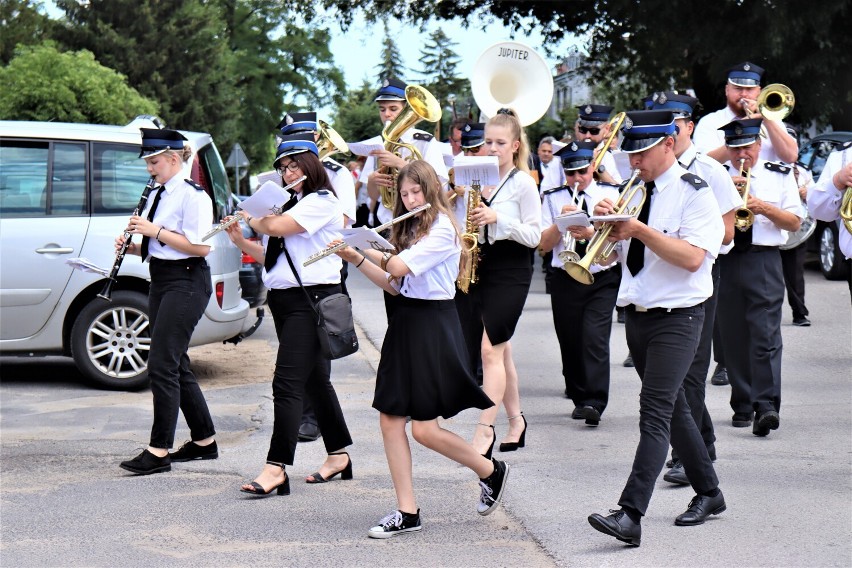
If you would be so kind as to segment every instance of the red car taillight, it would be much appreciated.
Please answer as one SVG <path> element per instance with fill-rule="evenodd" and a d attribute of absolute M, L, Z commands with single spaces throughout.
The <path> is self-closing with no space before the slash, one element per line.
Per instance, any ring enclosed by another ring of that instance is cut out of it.
<path fill-rule="evenodd" d="M 246 253 L 242 251 L 242 264 L 251 264 L 257 262 L 253 257 Z M 260 239 L 255 237 L 249 237 L 248 241 L 255 243 L 259 243 Z"/>
<path fill-rule="evenodd" d="M 217 282 L 215 291 L 217 302 L 221 309 L 223 304 L 224 290 L 224 282 Z"/>

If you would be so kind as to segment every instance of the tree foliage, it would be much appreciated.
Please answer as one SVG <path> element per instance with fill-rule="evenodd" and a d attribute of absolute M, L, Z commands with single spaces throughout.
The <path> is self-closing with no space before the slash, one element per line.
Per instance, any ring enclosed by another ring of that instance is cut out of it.
<path fill-rule="evenodd" d="M 468 106 L 473 103 L 470 84 L 469 80 L 458 75 L 458 65 L 461 60 L 453 48 L 458 44 L 445 34 L 442 29 L 438 28 L 430 34 L 422 49 L 422 54 L 419 60 L 421 66 L 420 73 L 424 78 L 422 85 L 438 100 L 444 112 L 441 119 L 440 134 L 441 138 L 448 138 L 453 120 L 452 107 L 450 103 L 450 95 L 454 96 L 454 102 L 456 114 L 461 117 L 466 117 Z"/>
<path fill-rule="evenodd" d="M 789 120 L 801 123 L 832 123 L 835 128 L 852 129 L 852 75 L 847 71 L 852 65 L 852 35 L 844 23 L 852 19 L 852 0 L 837 0 L 815 4 L 810 0 L 641 0 L 574 0 L 559 2 L 547 0 L 510 1 L 504 0 L 456 0 L 452 2 L 390 2 L 386 0 L 321 0 L 324 8 L 337 10 L 341 22 L 351 21 L 357 11 L 369 21 L 380 18 L 395 18 L 419 25 L 431 19 L 446 20 L 459 18 L 467 25 L 497 20 L 519 32 L 536 27 L 546 36 L 546 46 L 570 33 L 589 38 L 587 49 L 595 64 L 594 79 L 609 86 L 620 99 L 637 101 L 652 91 L 671 86 L 692 87 L 709 111 L 722 106 L 726 67 L 747 59 L 766 68 L 765 81 L 785 83 L 795 91 L 798 106 Z M 631 81 L 620 82 L 627 75 Z"/>
<path fill-rule="evenodd" d="M 0 62 L 4 65 L 9 63 L 15 54 L 16 45 L 31 45 L 41 43 L 45 31 L 49 26 L 49 19 L 38 11 L 42 3 L 29 0 L 0 0 Z"/>
<path fill-rule="evenodd" d="M 376 67 L 377 85 L 379 85 L 387 78 L 395 77 L 402 80 L 406 80 L 407 69 L 404 64 L 398 48 L 397 49 L 396 40 L 391 34 L 388 25 L 387 20 L 384 20 L 384 37 L 382 43 L 381 61 Z"/>
<path fill-rule="evenodd" d="M 0 118 L 10 120 L 81 122 L 104 124 L 125 124 L 138 114 L 156 114 L 158 106 L 127 85 L 126 78 L 112 70 L 99 64 L 91 52 L 85 51 L 61 53 L 50 43 L 39 46 L 21 46 L 7 66 L 0 68 Z"/>
<path fill-rule="evenodd" d="M 346 95 L 343 101 L 337 108 L 337 112 L 333 119 L 333 128 L 347 141 L 360 141 L 377 135 L 382 128 L 376 106 L 373 101 L 375 89 L 365 79 L 359 88 L 350 90 Z"/>

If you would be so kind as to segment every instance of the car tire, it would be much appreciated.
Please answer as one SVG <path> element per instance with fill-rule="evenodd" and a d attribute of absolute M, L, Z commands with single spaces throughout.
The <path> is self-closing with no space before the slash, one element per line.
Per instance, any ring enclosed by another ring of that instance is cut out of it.
<path fill-rule="evenodd" d="M 825 278 L 829 280 L 845 280 L 847 276 L 846 272 L 847 268 L 843 255 L 839 248 L 839 239 L 837 223 L 831 223 L 826 225 L 820 235 L 819 242 L 819 248 L 820 268 Z"/>
<path fill-rule="evenodd" d="M 115 291 L 110 302 L 97 297 L 88 303 L 79 313 L 71 332 L 72 355 L 79 370 L 99 387 L 120 390 L 139 390 L 148 385 L 147 361 L 150 347 L 150 331 L 147 296 L 141 293 L 132 291 Z"/>

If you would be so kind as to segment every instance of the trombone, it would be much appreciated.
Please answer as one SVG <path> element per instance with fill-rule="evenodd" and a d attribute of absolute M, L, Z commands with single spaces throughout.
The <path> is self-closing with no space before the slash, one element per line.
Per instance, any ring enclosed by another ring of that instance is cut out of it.
<path fill-rule="evenodd" d="M 591 165 L 592 172 L 597 172 L 606 154 L 612 145 L 626 117 L 626 112 L 623 111 L 618 113 L 609 121 L 610 131 L 608 136 L 596 149 L 597 153 Z"/>
<path fill-rule="evenodd" d="M 601 263 L 614 252 L 618 242 L 608 242 L 607 240 L 614 226 L 614 222 L 603 222 L 595 232 L 588 244 L 586 255 L 577 262 L 570 261 L 565 263 L 564 268 L 569 275 L 582 284 L 591 285 L 594 281 L 594 277 L 591 273 L 590 268 L 592 263 Z M 636 180 L 641 170 L 635 169 L 626 185 L 620 194 L 614 208 L 614 215 L 628 214 L 636 217 L 641 210 L 647 196 L 647 191 L 643 182 L 637 184 Z M 635 206 L 631 206 L 638 197 L 638 202 Z"/>
<path fill-rule="evenodd" d="M 735 211 L 735 227 L 740 231 L 744 232 L 751 228 L 754 222 L 754 215 L 752 211 L 747 208 L 749 194 L 750 192 L 750 168 L 744 171 L 744 166 L 745 158 L 739 160 L 740 164 L 739 177 L 745 176 L 746 181 L 740 183 L 738 189 L 742 189 L 743 206 Z"/>

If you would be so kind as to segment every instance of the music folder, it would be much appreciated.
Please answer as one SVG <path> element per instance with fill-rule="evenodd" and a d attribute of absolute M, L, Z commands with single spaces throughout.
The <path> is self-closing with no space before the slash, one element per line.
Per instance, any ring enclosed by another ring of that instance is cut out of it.
<path fill-rule="evenodd" d="M 395 247 L 388 241 L 381 236 L 374 230 L 364 226 L 355 228 L 348 228 L 341 230 L 342 238 L 350 247 L 362 249 L 363 250 L 372 248 L 378 250 L 395 250 Z"/>
<path fill-rule="evenodd" d="M 238 205 L 239 209 L 245 211 L 252 217 L 260 218 L 272 214 L 279 214 L 282 206 L 286 204 L 290 198 L 290 194 L 284 190 L 282 186 L 272 181 L 265 181 L 255 193 L 243 201 Z"/>
<path fill-rule="evenodd" d="M 577 210 L 557 216 L 554 220 L 560 232 L 564 233 L 570 227 L 576 226 L 585 227 L 591 226 L 590 219 L 587 213 L 581 210 Z"/>
<path fill-rule="evenodd" d="M 471 186 L 475 180 L 481 186 L 497 186 L 500 182 L 498 160 L 496 156 L 456 156 L 453 163 L 454 179 L 455 185 Z"/>

